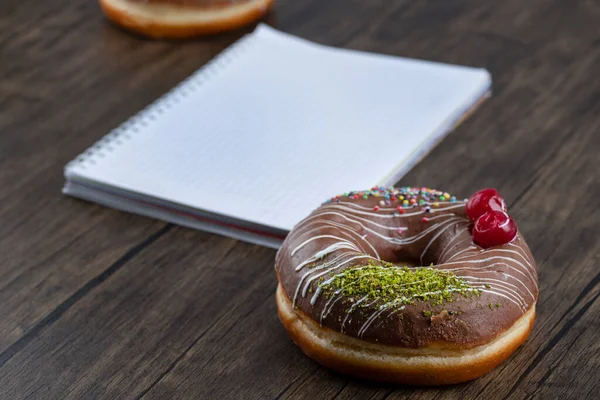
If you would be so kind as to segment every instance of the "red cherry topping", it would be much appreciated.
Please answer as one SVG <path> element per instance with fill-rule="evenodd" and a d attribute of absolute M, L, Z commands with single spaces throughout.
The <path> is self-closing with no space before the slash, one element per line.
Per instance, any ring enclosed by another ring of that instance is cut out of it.
<path fill-rule="evenodd" d="M 474 221 L 487 212 L 493 210 L 502 211 L 506 211 L 506 206 L 504 201 L 496 189 L 484 189 L 477 192 L 470 197 L 466 205 L 466 213 L 469 218 Z"/>
<path fill-rule="evenodd" d="M 476 221 L 473 228 L 473 241 L 480 246 L 484 248 L 487 248 L 508 243 L 514 239 L 517 233 L 517 227 L 514 221 L 503 211 L 492 210 L 479 217 Z"/>

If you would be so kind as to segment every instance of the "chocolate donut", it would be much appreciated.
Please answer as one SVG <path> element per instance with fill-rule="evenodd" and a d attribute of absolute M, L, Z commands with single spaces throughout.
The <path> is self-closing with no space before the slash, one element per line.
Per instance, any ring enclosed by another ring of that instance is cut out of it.
<path fill-rule="evenodd" d="M 476 193 L 469 201 L 459 201 L 448 193 L 425 188 L 390 188 L 376 187 L 370 190 L 345 193 L 330 199 L 293 228 L 278 253 L 275 266 L 279 281 L 277 301 L 280 318 L 294 341 L 309 356 L 326 366 L 354 376 L 407 384 L 434 385 L 457 383 L 473 379 L 489 371 L 505 359 L 527 338 L 533 322 L 538 294 L 536 265 L 530 250 L 506 211 L 504 202 L 495 190 L 489 189 Z"/>

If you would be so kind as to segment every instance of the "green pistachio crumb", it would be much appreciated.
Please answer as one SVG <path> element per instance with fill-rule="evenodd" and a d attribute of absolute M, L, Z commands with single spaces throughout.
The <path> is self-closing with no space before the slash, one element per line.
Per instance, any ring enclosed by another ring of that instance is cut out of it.
<path fill-rule="evenodd" d="M 430 318 L 432 315 L 433 314 L 432 311 L 424 310 L 423 309 L 423 314 L 426 318 Z"/>
<path fill-rule="evenodd" d="M 491 310 L 493 310 L 493 306 L 492 303 L 489 303 L 488 306 L 490 309 Z"/>
<path fill-rule="evenodd" d="M 326 281 L 318 284 L 325 293 L 341 292 L 343 295 L 357 299 L 365 297 L 369 299 L 379 299 L 385 302 L 392 302 L 396 305 L 411 304 L 429 301 L 432 306 L 453 301 L 453 296 L 457 294 L 467 297 L 480 294 L 480 290 L 473 287 L 465 280 L 458 277 L 451 272 L 425 267 L 410 269 L 406 267 L 398 267 L 388 263 L 377 264 L 373 261 L 368 264 L 348 269 L 331 277 Z"/>
<path fill-rule="evenodd" d="M 489 289 L 492 287 L 488 284 L 483 285 L 485 286 L 485 288 Z"/>
<path fill-rule="evenodd" d="M 496 308 L 500 308 L 501 304 L 500 306 L 500 303 L 496 303 L 495 306 Z"/>

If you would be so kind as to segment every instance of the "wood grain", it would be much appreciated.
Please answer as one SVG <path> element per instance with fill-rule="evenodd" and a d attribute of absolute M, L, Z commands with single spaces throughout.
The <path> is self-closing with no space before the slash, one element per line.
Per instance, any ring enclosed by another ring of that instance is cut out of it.
<path fill-rule="evenodd" d="M 7 255 L 0 267 L 0 314 L 4 318 L 0 328 L 0 351 L 4 350 L 30 330 L 44 325 L 39 323 L 89 282 L 102 274 L 130 250 L 164 227 L 162 223 L 109 211 L 80 202 L 67 200 L 59 193 L 64 181 L 62 174 L 64 164 L 112 128 L 178 82 L 236 38 L 231 36 L 209 44 L 191 44 L 186 53 L 172 54 L 173 45 L 150 42 L 138 47 L 139 39 L 126 36 L 106 25 L 95 4 L 84 1 L 61 8 L 49 1 L 45 7 L 17 6 L 11 14 L 0 14 L 1 22 L 14 24 L 0 41 L 0 132 L 0 203 L 0 254 Z M 77 40 L 85 36 L 98 38 L 92 42 Z"/>
<path fill-rule="evenodd" d="M 503 2 L 378 0 L 280 1 L 266 20 L 277 28 L 321 43 L 369 51 L 489 68 L 494 80 L 494 96 L 400 182 L 438 187 L 465 196 L 482 187 L 495 186 L 503 193 L 539 264 L 541 292 L 536 325 L 528 342 L 495 371 L 473 382 L 439 389 L 396 387 L 349 379 L 318 366 L 293 346 L 277 319 L 273 295 L 276 284 L 272 250 L 121 213 L 61 196 L 62 166 L 104 134 L 191 73 L 248 30 L 180 43 L 150 41 L 128 34 L 106 22 L 95 3 L 86 0 L 58 1 L 8 0 L 0 3 L 0 288 L 0 398 L 111 398 L 240 398 L 249 399 L 280 398 L 395 399 L 512 398 L 596 398 L 600 390 L 600 272 L 600 157 L 600 1 L 507 0 Z"/>

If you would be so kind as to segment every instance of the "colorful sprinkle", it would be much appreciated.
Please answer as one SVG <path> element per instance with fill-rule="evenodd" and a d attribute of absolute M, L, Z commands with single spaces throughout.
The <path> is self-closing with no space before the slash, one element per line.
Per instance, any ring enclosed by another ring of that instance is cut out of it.
<path fill-rule="evenodd" d="M 422 221 L 423 223 L 427 223 L 428 222 L 428 218 L 424 217 L 423 216 Z"/>
<path fill-rule="evenodd" d="M 453 203 L 458 201 L 456 197 L 449 194 L 449 193 L 433 189 L 422 187 L 412 187 L 408 186 L 397 188 L 392 187 L 386 188 L 382 186 L 375 186 L 370 189 L 366 190 L 343 192 L 345 193 L 327 199 L 323 204 L 334 203 L 338 203 L 345 198 L 347 200 L 354 200 L 374 198 L 379 198 L 377 203 L 381 206 L 391 205 L 396 201 L 402 202 L 398 206 L 401 210 L 410 207 L 423 207 L 427 206 L 440 207 L 439 201 L 448 201 Z"/>

